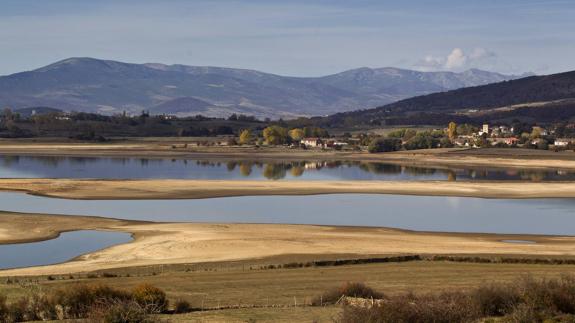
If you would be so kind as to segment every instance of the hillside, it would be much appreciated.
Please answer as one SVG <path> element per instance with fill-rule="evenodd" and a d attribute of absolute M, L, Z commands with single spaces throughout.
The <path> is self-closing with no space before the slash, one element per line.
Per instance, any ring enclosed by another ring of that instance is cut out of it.
<path fill-rule="evenodd" d="M 575 117 L 575 71 L 543 76 L 533 76 L 514 80 L 426 95 L 403 100 L 377 108 L 338 114 L 326 118 L 325 122 L 331 124 L 355 123 L 362 124 L 370 123 L 381 124 L 443 124 L 452 120 L 463 122 L 473 121 L 480 122 L 491 120 L 501 120 L 513 118 L 522 118 L 542 122 L 564 121 Z"/>
<path fill-rule="evenodd" d="M 89 58 L 71 58 L 31 71 L 0 77 L 0 106 L 9 106 L 15 109 L 42 106 L 60 109 L 108 114 L 124 112 L 138 113 L 142 110 L 149 110 L 154 114 L 168 113 L 182 116 L 201 114 L 220 117 L 240 113 L 270 118 L 325 115 L 383 105 L 413 96 L 508 80 L 517 77 L 475 70 L 470 70 L 462 73 L 440 72 L 419 72 L 394 68 L 361 68 L 323 77 L 287 77 L 251 70 L 214 67 L 200 67 L 180 65 L 148 64 L 133 64 Z"/>

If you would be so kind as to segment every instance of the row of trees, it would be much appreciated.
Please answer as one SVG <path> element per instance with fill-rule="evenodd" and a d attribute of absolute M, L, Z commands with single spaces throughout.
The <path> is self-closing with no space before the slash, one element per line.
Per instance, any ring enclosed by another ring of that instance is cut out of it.
<path fill-rule="evenodd" d="M 303 138 L 310 137 L 317 137 L 322 138 L 329 137 L 329 133 L 324 129 L 313 127 L 296 128 L 290 129 L 277 125 L 273 125 L 263 129 L 261 136 L 267 145 L 279 145 L 288 144 L 294 142 L 299 143 Z M 259 138 L 251 129 L 244 129 L 239 136 L 239 144 L 245 145 L 246 144 L 251 144 Z"/>
<path fill-rule="evenodd" d="M 428 149 L 442 147 L 453 147 L 453 140 L 456 136 L 453 129 L 455 129 L 455 123 L 451 129 L 446 132 L 438 130 L 416 131 L 412 129 L 402 129 L 390 133 L 385 137 L 377 137 L 372 139 L 368 146 L 368 151 L 371 153 L 397 151 L 403 149 L 407 150 L 424 149 Z"/>

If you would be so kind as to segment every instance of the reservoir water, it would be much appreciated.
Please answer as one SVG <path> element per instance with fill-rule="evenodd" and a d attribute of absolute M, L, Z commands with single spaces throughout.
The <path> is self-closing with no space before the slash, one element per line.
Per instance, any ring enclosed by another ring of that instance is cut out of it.
<path fill-rule="evenodd" d="M 0 193 L 0 209 L 6 211 L 76 215 L 100 216 L 136 220 L 179 222 L 274 223 L 358 226 L 381 226 L 424 231 L 567 235 L 575 235 L 575 199 L 530 199 L 526 200 L 387 195 L 369 194 L 343 194 L 304 196 L 255 196 L 184 200 L 74 200 L 47 198 L 18 193 Z"/>
<path fill-rule="evenodd" d="M 89 230 L 83 230 L 81 231 L 66 232 L 54 239 L 36 242 L 16 244 L 0 245 L 0 269 L 14 268 L 54 264 L 64 262 L 72 259 L 80 255 L 92 252 L 114 245 L 128 242 L 132 240 L 130 233 L 97 231 Z"/>
<path fill-rule="evenodd" d="M 173 159 L 115 158 L 95 157 L 62 157 L 14 156 L 0 155 L 0 178 L 95 178 L 118 179 L 187 179 L 252 180 L 512 180 L 535 181 L 562 181 L 575 180 L 575 172 L 562 170 L 525 170 L 477 167 L 451 167 L 447 168 L 435 167 L 419 167 L 372 162 L 342 161 L 272 161 L 268 162 L 199 160 Z"/>

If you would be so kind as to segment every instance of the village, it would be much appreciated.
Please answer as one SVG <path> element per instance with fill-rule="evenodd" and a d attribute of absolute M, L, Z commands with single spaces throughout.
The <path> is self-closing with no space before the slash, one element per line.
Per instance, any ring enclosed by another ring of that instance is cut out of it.
<path fill-rule="evenodd" d="M 498 147 L 518 147 L 544 149 L 566 149 L 575 146 L 575 138 L 562 137 L 565 131 L 558 132 L 558 127 L 545 128 L 541 126 L 535 126 L 531 127 L 531 132 L 522 132 L 519 136 L 516 128 L 503 125 L 497 125 L 483 124 L 479 131 L 466 135 L 458 135 L 452 143 L 458 147 L 468 147 L 477 148 L 493 146 Z M 575 124 L 569 124 L 564 127 L 572 130 L 575 129 Z"/>

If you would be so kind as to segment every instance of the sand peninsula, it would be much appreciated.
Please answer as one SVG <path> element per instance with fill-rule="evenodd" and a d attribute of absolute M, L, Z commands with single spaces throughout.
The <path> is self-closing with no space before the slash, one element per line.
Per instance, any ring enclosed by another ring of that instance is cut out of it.
<path fill-rule="evenodd" d="M 87 179 L 0 179 L 0 191 L 9 191 L 24 192 L 35 195 L 58 198 L 95 200 L 132 199 L 190 199 L 237 196 L 338 194 L 348 193 L 357 194 L 388 194 L 438 196 L 478 197 L 483 198 L 575 198 L 575 182 L 548 182 L 544 183 L 511 181 L 498 182 L 490 181 L 467 182 L 463 181 L 452 182 L 448 181 L 268 181 L 200 180 L 179 180 L 175 179 L 163 180 L 109 180 Z"/>
<path fill-rule="evenodd" d="M 160 223 L 129 221 L 95 217 L 0 212 L 0 216 L 5 220 L 0 223 L 0 244 L 14 242 L 35 241 L 57 237 L 60 232 L 86 229 L 127 232 L 132 233 L 134 238 L 132 242 L 118 245 L 78 257 L 72 261 L 53 265 L 0 271 L 0 276 L 41 275 L 62 274 L 138 266 L 245 260 L 292 254 L 317 255 L 318 260 L 324 255 L 350 254 L 363 255 L 431 254 L 506 254 L 510 255 L 575 256 L 575 237 L 457 233 L 440 233 L 420 232 L 387 228 L 322 226 L 313 225 L 185 223 Z M 537 242 L 532 244 L 519 244 L 503 242 L 506 240 L 527 240 Z"/>

